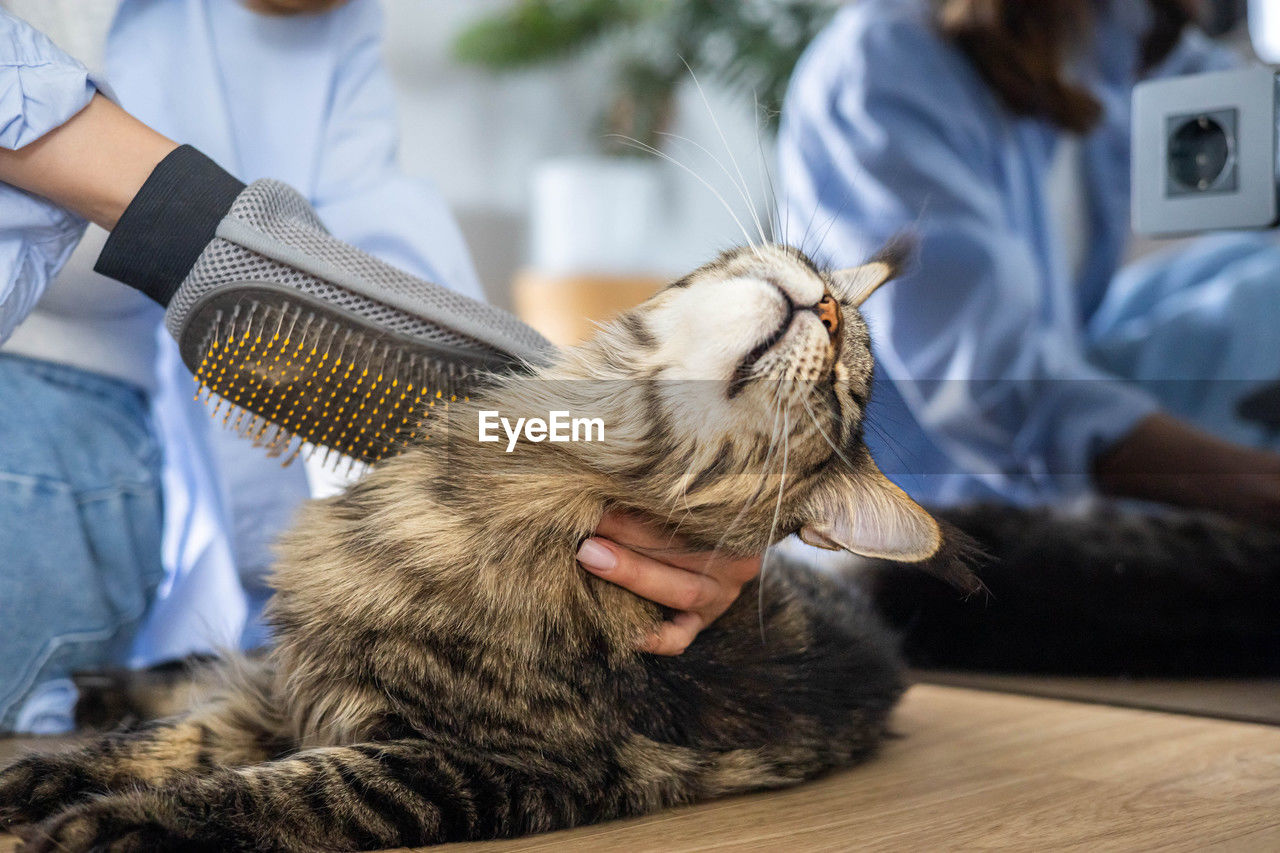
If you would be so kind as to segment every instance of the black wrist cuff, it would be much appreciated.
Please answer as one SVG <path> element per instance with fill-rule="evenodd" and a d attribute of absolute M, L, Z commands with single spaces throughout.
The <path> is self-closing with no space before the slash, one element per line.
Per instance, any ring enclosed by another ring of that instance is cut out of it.
<path fill-rule="evenodd" d="M 172 152 L 157 165 L 113 229 L 94 267 L 95 271 L 136 288 L 165 307 L 203 251 L 214 238 L 217 227 L 246 186 L 192 146 L 183 145 Z"/>

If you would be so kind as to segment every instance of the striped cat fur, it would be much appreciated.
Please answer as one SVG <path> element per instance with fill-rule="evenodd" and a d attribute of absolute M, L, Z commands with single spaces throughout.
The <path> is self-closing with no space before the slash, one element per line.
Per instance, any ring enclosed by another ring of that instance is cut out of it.
<path fill-rule="evenodd" d="M 0 821 L 20 829 L 29 850 L 360 850 L 515 836 L 645 813 L 705 798 L 795 784 L 872 755 L 904 683 L 892 639 L 843 580 L 773 560 L 731 609 L 678 658 L 641 654 L 636 645 L 669 613 L 578 568 L 574 552 L 608 510 L 643 513 L 697 548 L 756 554 L 791 532 L 824 547 L 939 567 L 940 527 L 877 470 L 861 440 L 873 362 L 858 303 L 895 273 L 901 252 L 892 249 L 859 268 L 826 273 L 796 250 L 766 244 L 732 251 L 680 280 L 533 375 L 502 378 L 450 411 L 431 440 L 381 464 L 340 496 L 311 503 L 281 545 L 270 612 L 277 642 L 265 660 L 233 663 L 224 690 L 185 714 L 106 737 L 74 752 L 26 757 L 0 774 Z M 516 418 L 559 410 L 605 419 L 607 439 L 596 443 L 478 443 L 477 414 L 482 408 Z M 947 564 L 940 571 L 963 584 L 965 571 Z"/>

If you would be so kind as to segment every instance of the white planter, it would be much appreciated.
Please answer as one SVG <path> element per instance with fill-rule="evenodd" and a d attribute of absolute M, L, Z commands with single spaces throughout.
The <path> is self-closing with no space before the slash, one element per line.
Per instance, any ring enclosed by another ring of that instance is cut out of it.
<path fill-rule="evenodd" d="M 547 161 L 535 169 L 532 188 L 530 261 L 532 268 L 545 275 L 641 275 L 660 271 L 664 198 L 661 165 L 648 159 L 594 157 L 576 157 Z"/>

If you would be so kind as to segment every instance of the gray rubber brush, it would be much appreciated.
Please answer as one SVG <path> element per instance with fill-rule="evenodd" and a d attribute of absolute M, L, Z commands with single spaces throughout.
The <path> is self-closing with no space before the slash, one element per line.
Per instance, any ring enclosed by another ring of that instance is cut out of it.
<path fill-rule="evenodd" d="M 128 250 L 109 244 L 97 269 L 148 292 L 167 306 L 165 321 L 199 386 L 197 396 L 208 400 L 223 423 L 289 460 L 308 443 L 363 462 L 377 462 L 430 432 L 433 414 L 494 373 L 525 369 L 546 360 L 554 348 L 538 333 L 507 312 L 410 275 L 332 237 L 302 195 L 281 182 L 263 179 L 247 186 L 229 183 L 223 196 L 233 199 L 194 261 L 177 286 L 162 294 L 112 267 L 110 256 Z M 160 210 L 143 217 L 145 191 L 129 210 L 136 214 L 126 228 L 163 216 Z M 159 205 L 172 207 L 173 187 L 151 186 L 165 177 L 161 167 L 148 182 L 153 194 L 168 192 Z M 171 156 L 176 164 L 196 156 L 200 170 L 213 165 L 192 149 Z"/>
<path fill-rule="evenodd" d="M 222 420 L 278 454 L 304 442 L 333 449 L 360 461 L 376 462 L 430 428 L 430 415 L 489 372 L 513 370 L 545 358 L 549 345 L 536 332 L 506 312 L 404 273 L 329 235 L 304 199 L 287 185 L 267 180 L 253 183 L 241 194 L 167 309 L 166 324 L 198 382 L 226 409 Z"/>

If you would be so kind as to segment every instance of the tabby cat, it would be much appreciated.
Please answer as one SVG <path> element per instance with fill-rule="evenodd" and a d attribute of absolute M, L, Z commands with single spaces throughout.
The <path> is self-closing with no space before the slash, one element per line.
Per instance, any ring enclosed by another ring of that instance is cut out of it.
<path fill-rule="evenodd" d="M 574 552 L 608 510 L 644 512 L 697 548 L 756 554 L 789 532 L 827 548 L 939 566 L 940 526 L 878 472 L 861 439 L 873 363 L 859 302 L 894 274 L 901 252 L 891 249 L 862 267 L 827 273 L 789 247 L 761 246 L 735 250 L 682 279 L 532 375 L 501 379 L 436 423 L 431 440 L 383 463 L 341 496 L 311 504 L 281 546 L 270 613 L 278 643 L 264 663 L 242 662 L 225 693 L 184 715 L 101 740 L 70 754 L 27 757 L 0 774 L 0 822 L 24 827 L 29 850 L 364 850 L 519 835 L 640 814 L 707 797 L 790 785 L 862 759 L 876 749 L 903 684 L 892 640 L 839 580 L 775 563 L 679 658 L 641 654 L 636 645 L 669 613 L 578 568 Z M 604 442 L 478 442 L 481 409 L 512 420 L 562 411 L 605 420 Z"/>
<path fill-rule="evenodd" d="M 975 567 L 989 594 L 964 600 L 949 586 L 900 564 L 881 561 L 841 560 L 848 575 L 864 585 L 886 622 L 901 629 L 908 661 L 914 666 L 1063 674 L 1183 677 L 1280 676 L 1280 530 L 1246 524 L 1203 512 L 1092 501 L 1088 504 L 1032 508 L 983 504 L 939 510 L 938 517 L 964 533 L 982 551 Z"/>

